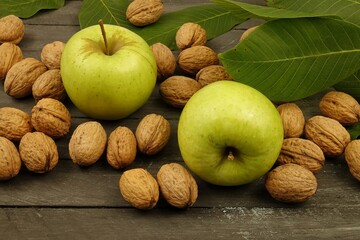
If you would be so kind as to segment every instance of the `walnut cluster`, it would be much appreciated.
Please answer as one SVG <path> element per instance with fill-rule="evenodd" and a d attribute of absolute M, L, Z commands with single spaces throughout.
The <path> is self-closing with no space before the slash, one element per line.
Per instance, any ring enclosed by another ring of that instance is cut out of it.
<path fill-rule="evenodd" d="M 284 133 L 284 139 L 281 151 L 277 160 L 277 167 L 268 174 L 266 181 L 266 187 L 270 194 L 277 200 L 287 202 L 300 202 L 308 200 L 315 194 L 317 185 L 315 174 L 321 171 L 325 164 L 325 158 L 332 158 L 344 155 L 347 164 L 352 175 L 360 181 L 360 155 L 359 140 L 351 140 L 350 135 L 346 128 L 359 122 L 360 118 L 360 106 L 356 99 L 346 93 L 333 90 L 324 94 L 319 103 L 319 108 L 321 115 L 312 116 L 305 120 L 304 114 L 300 108 L 296 103 L 285 103 L 281 104 L 277 107 L 283 123 Z"/>

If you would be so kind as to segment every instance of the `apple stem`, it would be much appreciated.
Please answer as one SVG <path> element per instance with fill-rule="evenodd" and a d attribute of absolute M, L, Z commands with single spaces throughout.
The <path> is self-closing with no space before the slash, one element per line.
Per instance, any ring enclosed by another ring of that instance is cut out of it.
<path fill-rule="evenodd" d="M 104 42 L 105 46 L 105 51 L 106 55 L 110 55 L 109 52 L 109 50 L 107 42 L 106 34 L 103 21 L 101 18 L 98 22 L 98 23 L 100 26 Z"/>
<path fill-rule="evenodd" d="M 232 151 L 229 151 L 227 158 L 228 160 L 232 161 L 236 158 L 235 157 Z"/>

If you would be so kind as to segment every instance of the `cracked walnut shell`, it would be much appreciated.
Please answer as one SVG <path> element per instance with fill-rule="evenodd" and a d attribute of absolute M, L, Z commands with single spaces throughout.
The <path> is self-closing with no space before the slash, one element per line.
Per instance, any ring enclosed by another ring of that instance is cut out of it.
<path fill-rule="evenodd" d="M 207 37 L 206 30 L 203 28 L 198 24 L 190 22 L 182 24 L 178 30 L 177 30 L 175 38 L 176 40 L 176 44 L 180 50 L 194 46 L 203 46 L 205 45 L 207 41 Z"/>
<path fill-rule="evenodd" d="M 160 18 L 164 11 L 164 5 L 162 1 L 160 0 L 133 0 L 128 6 L 126 12 L 126 17 L 129 22 L 136 26 L 145 26 L 151 24 L 155 22 Z"/>
<path fill-rule="evenodd" d="M 317 190 L 317 180 L 314 174 L 309 170 L 299 165 L 291 163 L 281 165 L 275 168 L 268 173 L 265 182 L 265 186 L 267 190 L 273 198 L 277 200 L 282 202 L 293 203 L 297 203 L 304 202 L 314 196 Z"/>
<path fill-rule="evenodd" d="M 30 171 L 38 173 L 45 173 L 50 171 L 54 169 L 54 168 L 58 163 L 59 158 L 58 153 L 57 146 L 55 142 L 52 138 L 41 132 L 31 132 L 33 133 L 28 133 L 24 135 L 20 142 L 19 147 L 19 151 L 21 159 L 24 163 L 27 169 Z"/>
<path fill-rule="evenodd" d="M 157 153 L 163 149 L 168 142 L 170 138 L 170 134 L 171 130 L 169 121 L 165 119 L 162 115 L 154 114 L 148 114 L 141 120 L 136 129 L 135 134 L 137 140 L 138 146 L 139 151 L 147 155 L 153 155 Z"/>
<path fill-rule="evenodd" d="M 0 45 L 0 80 L 4 80 L 10 68 L 16 63 L 22 60 L 23 59 L 23 55 L 22 51 L 19 46 L 13 43 L 4 43 Z"/>
<path fill-rule="evenodd" d="M 4 108 L 0 108 L 0 136 L 5 137 L 8 139 L 12 141 L 20 141 L 23 136 L 28 132 L 32 132 L 33 128 L 32 124 L 31 123 L 31 116 L 27 113 L 19 109 L 11 107 L 2 107 Z"/>
<path fill-rule="evenodd" d="M 81 124 L 77 126 L 72 135 L 69 142 L 69 153 L 71 158 L 74 163 L 83 166 L 89 166 L 93 164 L 99 160 L 104 151 L 106 146 L 107 136 L 104 128 L 99 122 L 95 121 L 88 121 Z"/>
<path fill-rule="evenodd" d="M 0 18 L 0 45 L 1 43 L 10 42 L 16 44 L 20 43 L 21 39 L 22 40 L 25 33 L 25 29 L 23 21 L 18 17 L 14 15 L 7 15 L 7 16 Z"/>
<path fill-rule="evenodd" d="M 354 125 L 355 123 L 359 122 L 360 118 L 360 106 L 356 99 L 350 95 L 346 93 L 338 91 L 330 91 L 323 96 L 319 104 L 320 110 L 322 114 L 338 121 L 343 125 L 346 126 Z"/>
<path fill-rule="evenodd" d="M 304 130 L 306 138 L 312 141 L 318 145 L 323 151 L 325 156 L 332 157 L 338 157 L 344 152 L 345 148 L 350 141 L 350 135 L 346 129 L 336 120 L 327 117 L 321 116 L 314 116 L 306 121 Z"/>
<path fill-rule="evenodd" d="M 37 102 L 35 106 L 32 108 L 31 121 L 32 124 L 35 129 L 40 132 L 43 132 L 49 136 L 55 138 L 60 138 L 68 133 L 71 125 L 71 117 L 70 113 L 63 103 L 55 99 L 49 98 L 43 98 Z"/>
<path fill-rule="evenodd" d="M 107 150 L 106 154 L 107 156 L 107 161 L 113 168 L 118 169 L 123 168 L 132 164 L 136 157 L 137 149 L 137 145 L 136 138 L 133 132 L 127 127 L 123 126 L 119 126 L 113 131 L 111 133 L 108 139 Z"/>
<path fill-rule="evenodd" d="M 155 207 L 159 199 L 159 188 L 158 184 L 156 180 L 147 170 L 140 168 L 136 168 L 134 169 L 128 170 L 123 173 L 120 178 L 119 183 L 120 192 L 124 199 L 126 201 L 134 207 L 140 209 L 151 209 Z"/>
<path fill-rule="evenodd" d="M 7 94 L 15 98 L 22 98 L 27 96 L 32 93 L 32 86 L 38 77 L 42 74 L 47 71 L 46 66 L 41 62 L 34 58 L 25 58 L 18 62 L 11 67 L 8 72 L 5 79 L 4 85 L 4 89 Z"/>
<path fill-rule="evenodd" d="M 198 188 L 197 184 L 195 180 L 188 170 L 181 165 L 177 163 L 170 163 L 168 164 L 162 165 L 157 174 L 157 179 L 162 195 L 169 204 L 175 207 L 180 208 L 186 208 L 192 206 L 195 202 L 198 196 Z"/>
<path fill-rule="evenodd" d="M 19 172 L 21 168 L 21 161 L 19 153 L 16 147 L 13 142 L 4 137 L 0 137 L 0 181 L 8 180 L 16 176 Z"/>

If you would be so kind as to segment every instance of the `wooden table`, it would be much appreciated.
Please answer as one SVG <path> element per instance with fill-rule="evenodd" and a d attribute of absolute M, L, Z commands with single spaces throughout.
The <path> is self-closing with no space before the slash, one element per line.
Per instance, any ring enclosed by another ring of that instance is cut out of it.
<path fill-rule="evenodd" d="M 199 196 L 194 206 L 185 210 L 180 210 L 170 207 L 162 198 L 155 208 L 149 211 L 141 211 L 134 208 L 124 201 L 119 192 L 118 182 L 123 170 L 115 170 L 108 165 L 104 156 L 94 165 L 89 167 L 79 167 L 71 162 L 68 152 L 68 142 L 72 132 L 78 124 L 90 120 L 67 101 L 72 117 L 72 126 L 69 134 L 56 142 L 60 156 L 60 162 L 52 172 L 43 175 L 31 173 L 23 166 L 19 175 L 9 181 L 0 182 L 0 239 L 203 239 L 359 239 L 360 231 L 360 185 L 350 174 L 343 158 L 335 159 L 327 159 L 324 169 L 316 175 L 318 180 L 318 192 L 313 198 L 302 204 L 284 204 L 272 199 L 264 187 L 264 177 L 249 185 L 234 187 L 221 187 L 212 185 L 196 178 L 199 186 Z M 63 8 L 51 11 L 42 11 L 31 18 L 24 20 L 26 24 L 26 34 L 20 45 L 26 57 L 34 57 L 40 60 L 40 52 L 44 44 L 57 40 L 66 42 L 79 28 L 77 15 L 82 1 L 67 1 Z M 161 114 L 171 122 L 171 140 L 164 150 L 155 156 L 149 157 L 139 154 L 134 164 L 126 169 L 141 167 L 147 169 L 155 176 L 161 165 L 171 162 L 183 163 L 177 143 L 177 124 L 181 110 L 172 108 L 164 103 L 159 96 L 157 86 L 148 102 L 137 112 L 124 120 L 105 122 L 101 122 L 109 134 L 116 126 L 124 125 L 134 130 L 142 117 L 149 113 Z M 245 29 L 262 22 L 252 19 L 237 26 L 231 31 L 208 42 L 208 45 L 218 52 L 224 51 L 234 46 Z M 30 113 L 35 101 L 31 97 L 17 100 L 5 94 L 1 84 L 0 95 L 0 107 L 10 106 L 18 108 Z M 297 102 L 307 117 L 320 113 L 317 106 L 321 94 Z M 178 1 L 164 0 L 167 12 L 208 2 L 204 0 L 184 0 Z M 263 3 L 259 0 L 250 2 Z"/>

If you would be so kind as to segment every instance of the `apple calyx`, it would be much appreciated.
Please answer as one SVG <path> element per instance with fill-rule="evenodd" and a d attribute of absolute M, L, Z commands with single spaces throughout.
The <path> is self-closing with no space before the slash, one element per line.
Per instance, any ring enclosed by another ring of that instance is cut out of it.
<path fill-rule="evenodd" d="M 234 149 L 230 147 L 231 148 L 227 148 L 226 151 L 226 159 L 230 161 L 234 161 L 235 159 L 235 153 L 236 149 Z"/>
<path fill-rule="evenodd" d="M 98 22 L 98 23 L 100 26 L 100 27 L 102 34 L 104 42 L 105 48 L 105 53 L 106 55 L 110 55 L 110 54 L 107 41 L 106 34 L 104 26 L 104 23 L 102 19 L 101 18 Z"/>

